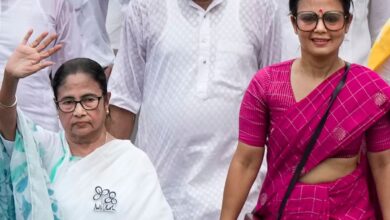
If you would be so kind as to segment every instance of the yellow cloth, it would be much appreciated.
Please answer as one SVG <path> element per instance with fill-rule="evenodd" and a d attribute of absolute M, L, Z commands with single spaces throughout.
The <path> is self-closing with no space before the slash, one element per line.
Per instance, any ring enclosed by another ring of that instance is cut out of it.
<path fill-rule="evenodd" d="M 368 67 L 372 69 L 373 70 L 377 70 L 390 56 L 390 19 L 389 19 L 384 26 L 378 38 L 375 42 L 371 50 L 368 60 Z"/>

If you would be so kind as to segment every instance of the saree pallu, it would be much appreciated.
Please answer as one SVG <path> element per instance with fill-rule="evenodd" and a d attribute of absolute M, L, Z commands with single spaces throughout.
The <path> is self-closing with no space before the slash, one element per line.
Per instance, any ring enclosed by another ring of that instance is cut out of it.
<path fill-rule="evenodd" d="M 0 215 L 1 219 L 14 220 L 26 220 L 30 219 L 35 220 L 41 220 L 60 219 L 59 216 L 57 203 L 53 196 L 53 191 L 51 188 L 49 178 L 43 166 L 37 144 L 32 134 L 36 128 L 34 124 L 25 117 L 22 112 L 18 108 L 17 130 L 13 149 L 7 150 L 5 144 L 0 139 Z"/>
<path fill-rule="evenodd" d="M 341 78 L 341 72 L 328 78 L 304 99 L 287 109 L 285 115 L 276 119 L 274 125 L 269 134 L 267 159 L 268 165 L 268 172 L 261 191 L 255 213 L 266 219 L 276 219 L 279 207 L 295 169 L 300 160 L 310 138 L 325 111 L 331 95 Z M 329 116 L 312 152 L 305 166 L 302 171 L 302 175 L 310 171 L 323 161 L 336 155 L 344 149 L 358 137 L 362 137 L 369 128 L 390 110 L 390 87 L 377 74 L 355 64 L 348 73 L 347 82 L 332 106 Z M 298 182 L 289 198 L 283 213 L 283 219 L 342 219 L 347 216 L 351 219 L 375 219 L 375 211 L 367 179 L 368 174 L 367 163 L 361 162 L 352 173 L 333 182 L 317 184 L 306 184 Z"/>

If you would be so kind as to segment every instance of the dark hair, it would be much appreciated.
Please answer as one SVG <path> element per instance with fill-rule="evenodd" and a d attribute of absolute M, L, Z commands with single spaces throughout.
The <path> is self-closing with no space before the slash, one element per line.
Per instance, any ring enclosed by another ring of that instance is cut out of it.
<path fill-rule="evenodd" d="M 55 99 L 59 98 L 58 97 L 58 88 L 63 85 L 67 77 L 72 74 L 80 73 L 89 75 L 94 81 L 98 83 L 104 95 L 108 94 L 107 93 L 107 81 L 106 76 L 103 69 L 100 64 L 88 58 L 76 58 L 68 61 L 62 64 L 56 72 L 54 77 L 52 81 L 52 86 L 54 93 Z"/>
<path fill-rule="evenodd" d="M 350 14 L 350 9 L 353 4 L 352 0 L 338 0 L 341 2 L 343 9 L 345 15 L 349 16 Z M 297 15 L 298 5 L 298 4 L 300 0 L 289 0 L 289 8 L 291 15 L 295 16 Z"/>

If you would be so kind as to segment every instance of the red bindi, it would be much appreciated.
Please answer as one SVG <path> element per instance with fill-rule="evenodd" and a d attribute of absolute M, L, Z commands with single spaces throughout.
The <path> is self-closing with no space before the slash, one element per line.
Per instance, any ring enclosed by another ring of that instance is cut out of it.
<path fill-rule="evenodd" d="M 321 10 L 320 8 L 319 11 L 322 15 L 323 11 L 322 8 Z"/>

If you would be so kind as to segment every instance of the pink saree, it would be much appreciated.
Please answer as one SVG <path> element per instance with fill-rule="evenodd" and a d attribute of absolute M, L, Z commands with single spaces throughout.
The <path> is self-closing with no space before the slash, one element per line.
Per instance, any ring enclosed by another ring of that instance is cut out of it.
<path fill-rule="evenodd" d="M 330 96 L 340 80 L 343 71 L 338 71 L 328 78 L 304 99 L 289 106 L 277 117 L 271 112 L 267 119 L 271 121 L 267 133 L 267 157 L 268 171 L 259 196 L 258 203 L 255 209 L 255 213 L 265 219 L 276 219 L 279 207 L 295 168 L 301 158 L 309 139 L 324 113 L 329 101 Z M 361 66 L 353 64 L 348 74 L 347 81 L 330 110 L 329 116 L 313 150 L 301 174 L 308 172 L 326 159 L 337 155 L 358 138 L 365 136 L 367 130 L 383 117 L 390 110 L 390 87 L 375 73 Z M 368 179 L 367 163 L 363 160 L 352 173 L 333 182 L 318 184 L 309 184 L 297 183 L 284 209 L 283 219 L 376 219 L 376 214 Z M 261 80 L 274 81 L 278 76 L 274 74 L 290 72 L 291 61 L 266 68 L 258 73 L 269 76 L 260 76 Z M 241 135 L 243 123 L 240 116 L 240 141 L 252 145 L 261 146 L 245 139 L 245 135 Z M 272 86 L 273 82 L 262 82 L 265 94 Z M 268 104 L 275 94 L 268 95 L 263 101 L 268 108 L 273 108 Z"/>

